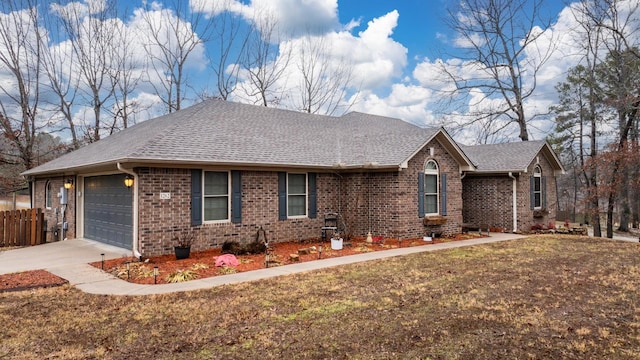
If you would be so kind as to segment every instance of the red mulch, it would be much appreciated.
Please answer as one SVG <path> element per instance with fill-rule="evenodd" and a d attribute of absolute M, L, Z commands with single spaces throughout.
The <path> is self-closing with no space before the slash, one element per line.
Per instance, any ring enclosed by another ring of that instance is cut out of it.
<path fill-rule="evenodd" d="M 250 271 L 265 268 L 265 254 L 249 255 L 237 255 L 240 264 L 232 267 L 222 268 L 215 266 L 215 258 L 221 255 L 220 248 L 196 252 L 192 251 L 189 258 L 177 261 L 174 254 L 148 258 L 141 262 L 137 259 L 132 257 L 108 260 L 104 264 L 104 270 L 122 279 L 139 284 L 154 284 L 153 268 L 158 265 L 158 275 L 155 280 L 157 284 L 167 283 L 167 275 L 179 270 L 191 270 L 196 274 L 196 278 L 204 278 L 238 272 Z M 319 242 L 286 242 L 272 244 L 271 259 L 275 259 L 275 263 L 271 263 L 270 267 L 295 263 L 350 255 L 373 251 L 381 251 L 399 247 L 398 239 L 385 239 L 383 243 L 366 244 L 363 238 L 350 241 L 350 246 L 345 242 L 342 250 L 332 250 L 330 241 L 323 243 L 322 251 L 319 255 L 318 248 Z M 402 240 L 401 247 L 418 246 L 429 246 L 430 244 L 475 238 L 479 236 L 470 234 L 462 234 L 451 238 L 437 238 L 430 242 L 425 242 L 421 239 Z M 299 253 L 298 250 L 311 248 L 308 254 Z M 95 262 L 90 264 L 101 269 L 102 262 Z M 289 254 L 298 254 L 298 260 L 291 259 Z M 130 269 L 127 275 L 126 262 L 130 262 Z"/>
<path fill-rule="evenodd" d="M 128 281 L 141 284 L 154 284 L 153 267 L 158 266 L 158 275 L 156 279 L 158 284 L 167 283 L 167 276 L 178 270 L 191 270 L 197 264 L 198 269 L 193 270 L 197 278 L 203 278 L 237 272 L 251 271 L 265 268 L 265 254 L 236 256 L 241 263 L 237 266 L 225 268 L 215 267 L 215 257 L 221 255 L 220 249 L 212 249 L 204 251 L 191 252 L 189 259 L 176 260 L 175 255 L 166 255 L 149 258 L 142 262 L 132 257 L 126 257 L 104 261 L 104 270 L 116 276 Z M 437 238 L 430 242 L 425 242 L 420 239 L 402 240 L 401 245 L 397 239 L 385 239 L 383 243 L 366 244 L 363 238 L 352 240 L 349 245 L 346 241 L 342 250 L 332 250 L 330 241 L 323 243 L 322 251 L 319 255 L 318 248 L 319 242 L 313 243 L 288 242 L 272 244 L 271 258 L 276 261 L 269 266 L 287 265 L 296 262 L 303 262 L 350 255 L 373 251 L 382 251 L 398 247 L 423 246 L 444 242 L 464 240 L 479 236 L 471 234 L 461 234 L 451 238 Z M 46 287 L 59 286 L 67 283 L 67 281 L 44 270 L 36 270 L 19 273 L 0 275 L 0 292 L 17 291 Z M 290 258 L 290 254 L 298 254 L 300 249 L 311 248 L 308 254 L 300 254 L 297 261 Z M 101 269 L 103 262 L 95 262 L 90 264 Z M 126 263 L 130 262 L 129 276 L 127 276 Z"/>
<path fill-rule="evenodd" d="M 25 272 L 0 275 L 0 293 L 3 292 L 28 290 L 38 288 L 58 286 L 68 283 L 68 281 L 50 273 L 44 270 L 35 270 Z"/>

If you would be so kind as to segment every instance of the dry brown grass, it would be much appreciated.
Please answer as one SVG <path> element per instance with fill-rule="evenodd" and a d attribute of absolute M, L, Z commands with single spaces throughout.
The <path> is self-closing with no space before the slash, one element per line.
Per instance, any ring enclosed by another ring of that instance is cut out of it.
<path fill-rule="evenodd" d="M 0 359 L 66 358 L 243 359 L 251 358 L 272 359 L 290 358 L 419 359 L 552 359 L 640 359 L 640 311 L 638 307 L 640 283 L 640 244 L 574 237 L 540 236 L 520 240 L 395 258 L 262 281 L 193 292 L 143 297 L 124 297 L 88 295 L 68 286 L 51 289 L 0 294 L 0 323 L 3 329 L 0 339 Z"/>

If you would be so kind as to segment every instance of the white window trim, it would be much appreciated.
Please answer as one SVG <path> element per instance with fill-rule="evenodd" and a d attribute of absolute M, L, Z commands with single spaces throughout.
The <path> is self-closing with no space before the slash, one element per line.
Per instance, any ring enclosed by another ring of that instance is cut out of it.
<path fill-rule="evenodd" d="M 287 219 L 299 219 L 308 217 L 308 204 L 309 198 L 308 173 L 287 173 L 286 183 L 287 203 Z M 290 196 L 299 196 L 304 194 L 291 194 L 289 191 L 289 183 L 290 185 L 289 176 L 292 175 L 305 175 L 305 200 L 304 215 L 289 215 Z"/>
<path fill-rule="evenodd" d="M 439 168 L 438 164 L 435 160 L 431 159 L 425 163 L 424 170 L 425 177 L 424 184 L 424 204 L 425 216 L 435 216 L 440 214 L 440 185 Z M 427 195 L 433 195 L 433 193 L 427 193 L 427 182 L 426 178 L 429 174 L 431 176 L 436 175 L 436 207 L 437 211 L 434 213 L 427 213 Z M 434 162 L 436 169 L 427 169 L 427 165 Z"/>
<path fill-rule="evenodd" d="M 51 181 L 47 180 L 45 183 L 45 208 L 48 209 L 52 209 L 53 205 L 53 195 L 52 190 L 53 190 Z M 51 199 L 47 205 L 47 201 L 49 198 Z"/>
<path fill-rule="evenodd" d="M 534 200 L 534 210 L 538 210 L 542 209 L 542 199 L 543 195 L 542 180 L 542 171 L 541 169 L 537 164 L 534 168 L 533 174 L 534 180 L 533 196 Z M 536 193 L 539 193 L 539 205 L 536 205 L 535 202 L 536 197 Z M 535 191 L 535 187 L 537 181 L 539 185 L 539 191 Z"/>
<path fill-rule="evenodd" d="M 203 170 L 202 173 L 202 224 L 212 224 L 231 223 L 231 190 L 232 192 L 231 176 L 229 171 L 211 171 Z M 206 173 L 226 173 L 228 178 L 227 185 L 228 185 L 226 197 L 227 197 L 227 218 L 218 220 L 205 220 L 205 199 L 208 198 L 218 197 L 222 197 L 222 195 L 211 195 L 207 196 L 205 193 L 206 184 Z"/>

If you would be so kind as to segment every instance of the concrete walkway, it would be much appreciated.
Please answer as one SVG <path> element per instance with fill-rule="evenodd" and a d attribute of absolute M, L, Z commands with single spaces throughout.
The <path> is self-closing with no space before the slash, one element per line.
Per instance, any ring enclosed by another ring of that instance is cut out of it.
<path fill-rule="evenodd" d="M 104 244 L 95 241 L 80 239 L 74 239 L 33 246 L 5 251 L 0 251 L 0 275 L 10 273 L 53 268 L 81 264 L 85 264 L 97 261 L 101 261 L 101 254 L 105 254 L 105 259 L 112 259 L 129 256 L 131 252 L 130 250 Z"/>
<path fill-rule="evenodd" d="M 212 277 L 172 284 L 145 285 L 130 283 L 113 276 L 85 263 L 78 263 L 47 267 L 46 270 L 69 281 L 70 284 L 87 293 L 113 295 L 140 295 L 161 294 L 209 288 L 224 285 L 264 279 L 355 263 L 405 255 L 415 253 L 462 247 L 523 238 L 526 236 L 513 234 L 493 233 L 490 237 L 429 245 L 401 248 L 319 260 L 287 265 L 265 269 Z"/>

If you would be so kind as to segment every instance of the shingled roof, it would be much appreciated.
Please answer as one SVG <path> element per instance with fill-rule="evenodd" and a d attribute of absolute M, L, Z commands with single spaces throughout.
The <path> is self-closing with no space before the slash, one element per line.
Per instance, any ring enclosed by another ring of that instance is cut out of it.
<path fill-rule="evenodd" d="M 509 143 L 491 144 L 468 146 L 460 145 L 461 149 L 467 154 L 476 167 L 476 173 L 496 173 L 519 172 L 526 172 L 529 165 L 534 161 L 536 156 L 541 152 L 549 161 L 555 172 L 560 172 L 564 171 L 563 167 L 556 155 L 547 142 L 542 141 L 528 141 Z"/>
<path fill-rule="evenodd" d="M 262 167 L 335 168 L 356 168 L 361 167 L 400 168 L 435 136 L 448 138 L 453 148 L 457 149 L 459 158 L 469 167 L 473 167 L 468 159 L 442 128 L 424 129 L 397 119 L 354 112 L 340 117 L 315 115 L 279 109 L 215 100 L 208 100 L 176 112 L 143 122 L 23 173 L 23 175 L 32 175 L 79 172 L 98 167 L 114 167 L 116 163 L 144 164 L 228 165 Z"/>

